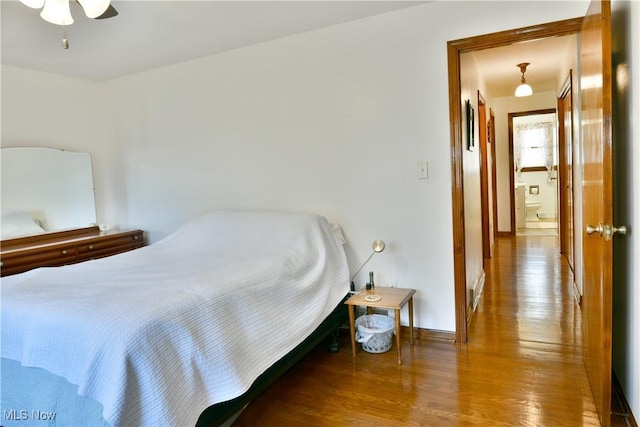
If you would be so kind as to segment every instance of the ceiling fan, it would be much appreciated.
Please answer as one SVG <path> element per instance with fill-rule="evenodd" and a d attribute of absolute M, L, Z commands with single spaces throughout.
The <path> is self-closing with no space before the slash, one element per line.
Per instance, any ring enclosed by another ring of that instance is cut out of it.
<path fill-rule="evenodd" d="M 70 12 L 70 2 L 78 3 L 82 8 L 86 16 L 93 19 L 104 19 L 113 17 L 119 14 L 117 10 L 110 4 L 110 0 L 20 0 L 20 2 L 31 8 L 38 9 L 42 8 L 40 15 L 44 20 L 57 25 L 71 25 L 74 21 Z"/>
<path fill-rule="evenodd" d="M 65 26 L 73 24 L 74 21 L 70 12 L 70 2 L 78 3 L 81 7 L 87 17 L 94 19 L 104 19 L 113 17 L 119 14 L 117 10 L 110 4 L 110 0 L 20 0 L 20 2 L 31 8 L 38 9 L 42 8 L 40 15 L 45 21 L 58 25 Z M 62 44 L 65 50 L 69 48 L 69 42 L 66 36 L 66 28 L 63 33 Z"/>

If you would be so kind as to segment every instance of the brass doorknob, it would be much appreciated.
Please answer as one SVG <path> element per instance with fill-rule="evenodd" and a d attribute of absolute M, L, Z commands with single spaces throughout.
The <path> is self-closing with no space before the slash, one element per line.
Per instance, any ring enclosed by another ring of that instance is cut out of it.
<path fill-rule="evenodd" d="M 602 224 L 598 224 L 597 226 L 587 225 L 586 228 L 586 234 L 591 235 L 596 233 L 601 236 L 602 236 L 603 232 L 603 228 Z"/>
<path fill-rule="evenodd" d="M 627 235 L 627 227 L 625 226 L 616 227 L 612 225 L 608 224 L 598 224 L 597 226 L 587 225 L 585 228 L 586 234 L 591 235 L 596 233 L 601 236 L 607 241 L 611 240 L 614 234 Z"/>
<path fill-rule="evenodd" d="M 618 234 L 625 235 L 627 234 L 627 230 L 626 226 L 615 227 L 615 226 L 608 224 L 604 226 L 604 236 L 605 240 L 610 241 L 614 234 Z"/>

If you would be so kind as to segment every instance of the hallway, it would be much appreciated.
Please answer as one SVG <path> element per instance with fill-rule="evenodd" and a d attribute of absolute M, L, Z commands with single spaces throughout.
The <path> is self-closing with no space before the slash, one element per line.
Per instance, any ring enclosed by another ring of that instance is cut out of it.
<path fill-rule="evenodd" d="M 393 350 L 380 355 L 359 351 L 355 360 L 350 356 L 348 334 L 341 334 L 341 350 L 335 354 L 328 352 L 326 345 L 319 346 L 247 408 L 234 425 L 243 426 L 322 425 L 326 426 L 357 425 L 402 426 L 599 426 L 598 420 L 581 355 L 581 330 L 579 309 L 572 298 L 570 268 L 556 250 L 556 236 L 500 237 L 493 257 L 487 267 L 486 281 L 481 299 L 469 328 L 469 342 L 465 345 L 419 338 L 412 349 L 403 334 L 403 365 L 395 365 Z"/>
<path fill-rule="evenodd" d="M 572 274 L 566 260 L 558 254 L 557 236 L 529 236 L 512 238 L 500 238 L 492 258 L 486 269 L 486 284 L 469 331 L 468 351 L 487 358 L 487 363 L 506 363 L 503 371 L 494 373 L 500 380 L 498 386 L 507 395 L 509 388 L 517 392 L 517 405 L 521 408 L 522 425 L 599 425 L 582 360 L 580 312 L 572 293 Z M 561 422 L 554 408 L 557 404 L 559 408 L 565 404 L 575 418 Z"/>

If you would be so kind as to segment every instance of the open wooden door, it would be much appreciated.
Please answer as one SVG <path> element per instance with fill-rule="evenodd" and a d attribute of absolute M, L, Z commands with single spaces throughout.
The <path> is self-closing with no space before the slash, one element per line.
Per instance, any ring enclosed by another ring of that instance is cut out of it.
<path fill-rule="evenodd" d="M 582 300 L 582 321 L 584 362 L 602 426 L 610 427 L 611 415 L 612 336 L 612 263 L 613 247 L 611 239 L 617 230 L 612 224 L 613 216 L 612 175 L 612 65 L 611 42 L 611 6 L 608 0 L 592 0 L 582 25 L 580 57 L 581 73 L 582 115 L 581 119 L 583 152 L 582 208 L 585 231 L 583 252 L 584 260 L 584 292 Z"/>

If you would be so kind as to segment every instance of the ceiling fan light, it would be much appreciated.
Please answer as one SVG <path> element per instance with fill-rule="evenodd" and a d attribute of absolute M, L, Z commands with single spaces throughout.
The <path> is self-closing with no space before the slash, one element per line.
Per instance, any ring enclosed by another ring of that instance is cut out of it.
<path fill-rule="evenodd" d="M 74 22 L 70 12 L 69 4 L 69 0 L 46 0 L 42 11 L 40 15 L 43 19 L 51 23 L 59 25 L 70 25 Z"/>
<path fill-rule="evenodd" d="M 27 6 L 31 8 L 38 9 L 42 8 L 44 5 L 45 0 L 20 0 L 20 2 Z"/>
<path fill-rule="evenodd" d="M 106 11 L 110 4 L 110 0 L 78 0 L 84 11 L 87 17 L 92 18 L 96 18 L 102 15 Z"/>
<path fill-rule="evenodd" d="M 533 92 L 531 86 L 525 83 L 521 83 L 516 89 L 515 92 L 515 96 L 518 97 L 524 97 L 532 95 Z"/>

